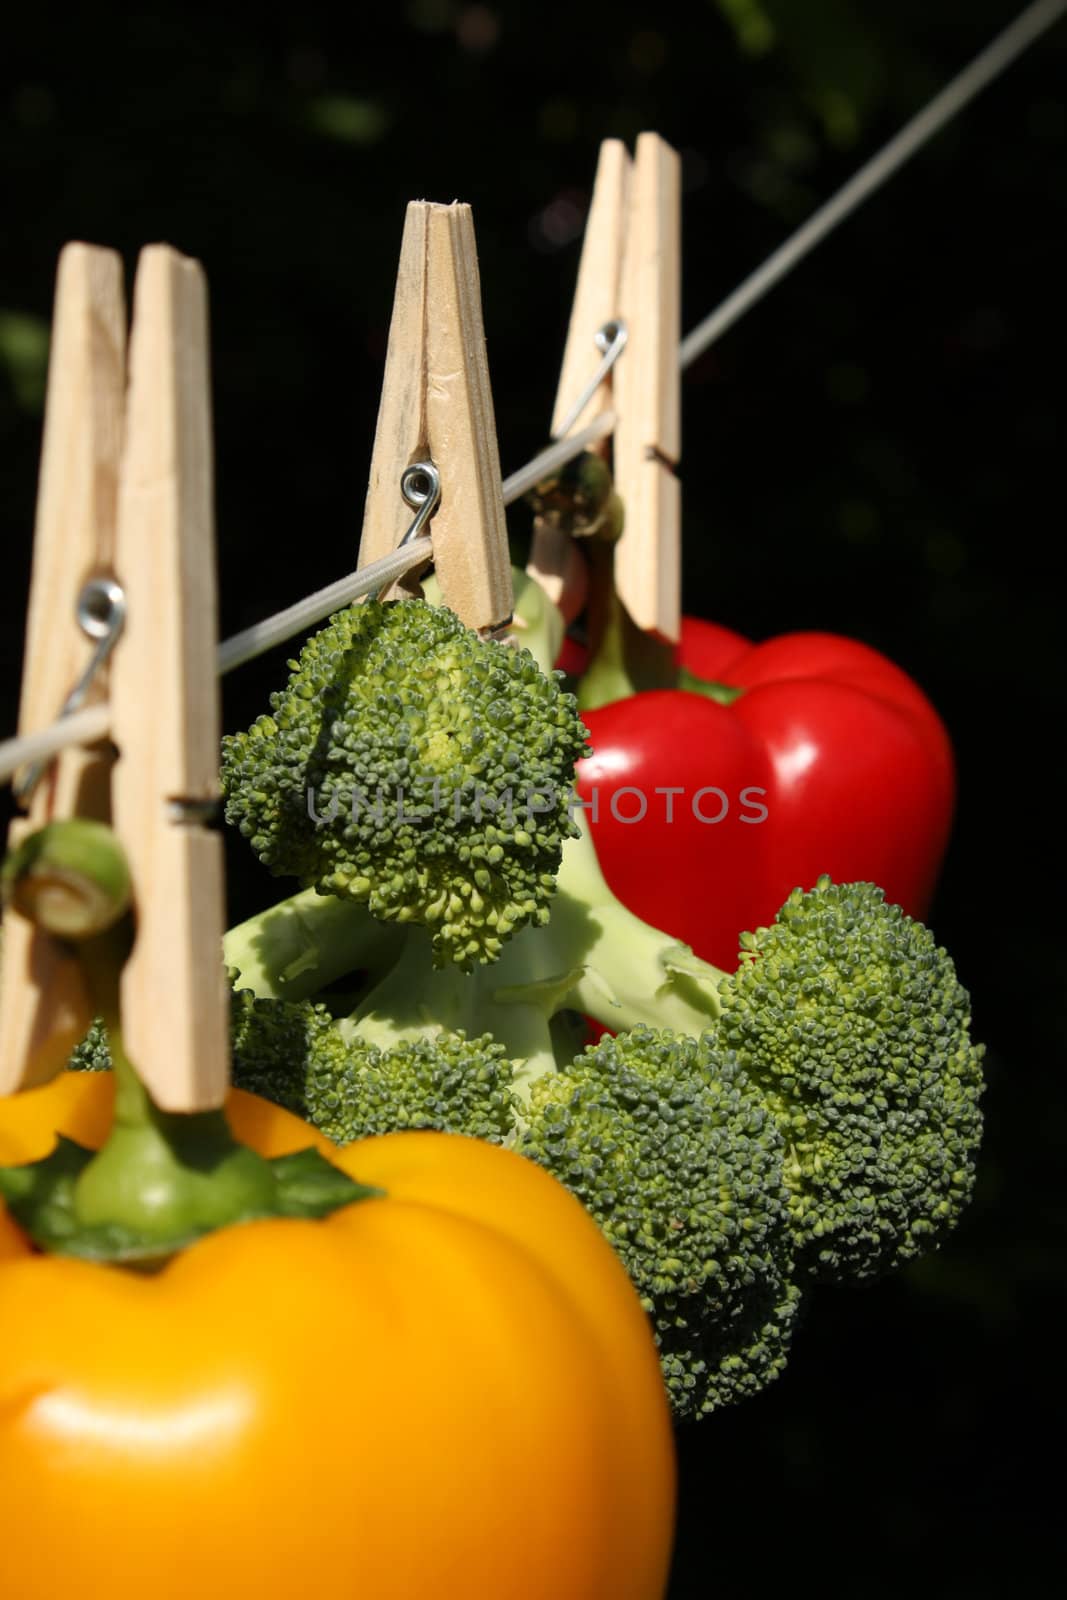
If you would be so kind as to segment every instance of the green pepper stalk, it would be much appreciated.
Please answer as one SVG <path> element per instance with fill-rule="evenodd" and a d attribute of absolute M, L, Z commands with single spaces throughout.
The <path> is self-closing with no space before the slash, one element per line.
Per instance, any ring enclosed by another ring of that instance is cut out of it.
<path fill-rule="evenodd" d="M 15 911 L 49 933 L 66 940 L 81 941 L 96 936 L 114 925 L 128 910 L 131 894 L 130 875 L 125 855 L 110 828 L 103 823 L 81 818 L 50 823 L 26 836 L 7 857 L 0 878 L 5 909 Z"/>
<path fill-rule="evenodd" d="M 615 584 L 615 549 L 624 529 L 624 506 L 614 489 L 610 469 L 600 457 L 586 452 L 554 477 L 537 486 L 528 497 L 536 513 L 581 543 L 588 574 L 586 615 L 590 659 L 575 690 L 580 710 L 587 712 L 642 691 L 661 689 L 684 689 L 729 705 L 743 690 L 700 679 L 678 663 L 675 646 L 637 627 L 621 602 Z"/>
<path fill-rule="evenodd" d="M 115 1081 L 114 1123 L 105 1145 L 87 1164 L 75 1183 L 72 1197 L 74 1217 L 86 1228 L 113 1227 L 132 1232 L 147 1243 L 173 1244 L 252 1215 L 269 1215 L 275 1196 L 275 1179 L 268 1161 L 234 1139 L 223 1110 L 189 1113 L 164 1112 L 155 1104 L 124 1050 L 118 1011 L 119 975 L 125 952 L 118 940 L 104 937 L 83 948 L 83 958 L 95 1011 L 107 1030 Z"/>
<path fill-rule="evenodd" d="M 616 540 L 621 530 L 621 518 L 613 539 L 595 535 L 585 543 L 589 577 L 588 617 L 590 659 L 575 691 L 580 711 L 587 712 L 645 690 L 678 687 L 678 669 L 673 646 L 637 628 L 616 592 L 614 573 Z"/>
<path fill-rule="evenodd" d="M 312 1149 L 271 1162 L 235 1139 L 223 1110 L 188 1113 L 166 1112 L 156 1105 L 123 1048 L 119 1003 L 120 975 L 135 935 L 129 905 L 129 878 L 116 837 L 102 825 L 72 818 L 29 836 L 5 871 L 5 880 L 18 887 L 31 877 L 44 886 L 63 876 L 61 900 L 49 892 L 12 894 L 11 906 L 54 926 L 57 902 L 66 938 L 73 939 L 93 1010 L 106 1029 L 116 1088 L 112 1131 L 98 1153 L 60 1137 L 53 1153 L 38 1163 L 0 1170 L 0 1191 L 17 1221 L 45 1248 L 99 1260 L 154 1266 L 204 1233 L 238 1222 L 273 1216 L 320 1216 L 372 1193 L 332 1166 Z"/>

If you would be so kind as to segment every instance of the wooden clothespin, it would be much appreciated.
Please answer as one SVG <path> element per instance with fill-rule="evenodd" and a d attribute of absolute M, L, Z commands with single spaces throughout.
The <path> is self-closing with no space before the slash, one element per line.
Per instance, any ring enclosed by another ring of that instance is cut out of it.
<path fill-rule="evenodd" d="M 619 596 L 637 627 L 676 643 L 680 633 L 680 487 L 674 471 L 680 458 L 680 160 L 670 146 L 654 132 L 639 135 L 633 161 L 620 140 L 602 143 L 553 418 L 553 436 L 579 430 L 608 408 L 615 410 L 614 479 L 625 509 L 625 528 L 616 551 L 615 578 Z M 596 367 L 596 333 L 617 319 L 626 325 L 627 342 L 615 367 L 574 420 L 568 417 Z M 529 570 L 552 594 L 562 581 L 567 549 L 553 529 L 541 527 L 535 538 Z"/>
<path fill-rule="evenodd" d="M 88 578 L 114 574 L 126 361 L 126 323 L 121 259 L 113 252 L 72 243 L 60 255 L 56 288 L 18 728 L 25 734 L 49 725 L 88 663 L 91 647 L 76 620 L 76 606 Z M 84 1032 L 87 1001 L 79 964 L 66 947 L 14 914 L 5 919 L 0 967 L 0 1092 L 8 1092 L 52 1074 Z M 106 821 L 110 814 L 111 751 L 100 744 L 89 750 L 71 748 L 57 756 L 27 801 L 27 816 L 10 824 L 9 845 L 51 820 L 78 815 Z M 103 664 L 86 692 L 90 703 L 107 697 L 110 663 Z"/>
<path fill-rule="evenodd" d="M 104 572 L 118 580 L 125 598 L 125 620 L 105 677 L 97 675 L 92 692 L 108 695 L 116 760 L 104 753 L 65 752 L 35 790 L 24 829 L 66 815 L 110 816 L 132 866 L 136 935 L 121 983 L 124 1045 L 157 1103 L 169 1111 L 191 1111 L 221 1105 L 229 1082 L 227 996 L 220 952 L 224 921 L 222 844 L 202 823 L 217 797 L 219 727 L 210 401 L 205 282 L 199 265 L 163 245 L 142 251 L 136 276 L 126 395 L 121 262 L 110 252 L 75 244 L 62 253 L 57 290 L 20 723 L 24 732 L 49 722 L 85 664 L 87 648 L 73 624 L 74 605 L 87 575 Z M 6 928 L 0 1004 L 0 1092 L 12 1091 L 56 1070 L 65 1055 L 41 1048 L 74 1016 L 84 1032 L 85 999 L 69 987 L 78 970 L 62 944 L 11 917 Z M 98 781 L 90 794 L 86 771 Z"/>
<path fill-rule="evenodd" d="M 395 549 L 412 523 L 412 510 L 401 495 L 401 476 L 416 462 L 429 461 L 440 476 L 440 500 L 432 521 L 433 561 L 443 600 L 469 628 L 488 634 L 507 624 L 512 615 L 513 595 L 497 438 L 486 355 L 474 231 L 469 205 L 441 205 L 418 201 L 407 208 L 359 557 L 361 568 Z M 412 592 L 413 575 L 402 585 Z"/>

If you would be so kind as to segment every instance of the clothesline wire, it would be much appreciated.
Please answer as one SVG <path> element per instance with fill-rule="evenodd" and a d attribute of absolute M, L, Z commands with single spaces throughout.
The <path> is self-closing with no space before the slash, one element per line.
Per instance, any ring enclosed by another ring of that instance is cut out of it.
<path fill-rule="evenodd" d="M 977 95 L 992 82 L 1067 11 L 1067 0 L 1036 0 L 942 90 L 760 266 L 683 339 L 680 349 L 681 367 L 686 369 L 794 268 L 819 243 L 892 176 Z"/>
<path fill-rule="evenodd" d="M 1035 0 L 848 181 L 681 341 L 679 359 L 683 372 L 798 265 L 825 238 L 878 189 L 986 87 L 998 78 L 1023 52 L 1067 13 L 1067 0 Z M 432 539 L 426 535 L 228 639 L 219 646 L 218 669 L 221 676 L 310 627 L 344 605 L 394 581 L 432 554 Z M 68 746 L 102 737 L 106 729 L 106 708 L 95 706 L 28 736 L 0 742 L 0 783 L 31 760 L 54 756 Z M 510 505 L 541 480 L 613 430 L 615 416 L 607 411 L 579 433 L 553 443 L 503 482 L 504 505 Z"/>
<path fill-rule="evenodd" d="M 221 676 L 310 628 L 340 608 L 396 581 L 412 568 L 426 561 L 433 550 L 430 535 L 425 535 L 393 551 L 376 562 L 351 573 L 284 610 L 224 641 L 219 648 L 219 671 Z M 611 431 L 615 422 L 613 413 L 604 413 L 586 428 L 566 440 L 552 444 L 503 483 L 504 506 L 511 505 L 539 481 Z"/>

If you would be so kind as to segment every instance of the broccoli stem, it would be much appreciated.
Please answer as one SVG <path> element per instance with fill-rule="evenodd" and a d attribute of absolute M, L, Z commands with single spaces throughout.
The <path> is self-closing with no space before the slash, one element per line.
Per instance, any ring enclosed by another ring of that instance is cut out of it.
<path fill-rule="evenodd" d="M 565 625 L 561 613 L 537 582 L 520 569 L 512 568 L 514 598 L 513 611 L 513 636 L 519 646 L 528 650 L 546 676 L 552 674 L 563 640 Z M 431 574 L 422 584 L 426 600 L 435 605 L 443 604 L 437 579 Z"/>
<path fill-rule="evenodd" d="M 402 1040 L 462 1029 L 470 1038 L 489 1031 L 521 1065 L 516 1083 L 520 1094 L 541 1074 L 555 1069 L 551 1021 L 562 1010 L 580 1010 L 616 1032 L 644 1024 L 699 1036 L 720 1014 L 716 988 L 725 976 L 668 935 L 645 924 L 618 901 L 603 878 L 591 839 L 584 835 L 566 842 L 549 923 L 524 929 L 505 946 L 498 961 L 465 974 L 454 966 L 434 968 L 426 930 L 382 926 L 360 904 L 304 894 L 241 925 L 225 937 L 226 964 L 239 969 L 239 985 L 262 998 L 305 998 L 344 975 L 347 959 L 355 952 L 354 965 L 365 969 L 372 954 L 383 955 L 383 938 L 390 941 L 391 964 L 365 994 L 344 1026 L 383 1049 Z M 260 935 L 264 922 L 283 931 L 277 938 Z M 246 966 L 240 957 L 246 949 L 255 958 Z"/>
<path fill-rule="evenodd" d="M 308 998 L 344 976 L 359 971 L 380 977 L 396 962 L 406 935 L 400 924 L 380 922 L 349 902 L 309 889 L 282 901 L 229 930 L 224 937 L 224 958 L 227 966 L 240 972 L 240 986 L 263 998 L 299 1000 Z"/>
<path fill-rule="evenodd" d="M 429 939 L 422 929 L 411 928 L 396 964 L 340 1025 L 342 1033 L 350 1033 L 385 1051 L 403 1041 L 461 1030 L 471 1039 L 489 1032 L 518 1066 L 519 1079 L 530 1081 L 556 1067 L 550 1024 L 553 1007 L 535 983 L 527 983 L 522 996 L 500 998 L 497 967 L 479 967 L 467 975 L 455 967 L 433 968 Z"/>
<path fill-rule="evenodd" d="M 580 1010 L 617 1032 L 642 1024 L 698 1035 L 719 1015 L 718 986 L 726 975 L 696 956 L 689 947 L 639 919 L 616 898 L 605 880 L 587 830 L 566 844 L 549 926 L 520 935 L 494 970 L 513 968 L 521 959 L 520 941 L 529 938 L 527 949 L 537 940 L 566 958 L 558 964 L 577 970 L 576 980 L 553 1010 L 565 1008 Z"/>

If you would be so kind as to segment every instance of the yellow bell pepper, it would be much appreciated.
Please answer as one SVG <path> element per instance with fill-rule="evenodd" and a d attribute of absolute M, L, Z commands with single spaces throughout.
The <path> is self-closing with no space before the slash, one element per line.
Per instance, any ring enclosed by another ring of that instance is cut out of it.
<path fill-rule="evenodd" d="M 13 1600 L 244 1600 L 328 1596 L 364 1600 L 658 1600 L 665 1590 L 672 1532 L 674 1464 L 668 1409 L 649 1326 L 621 1265 L 579 1203 L 540 1169 L 514 1154 L 460 1137 L 419 1132 L 373 1139 L 339 1152 L 285 1111 L 234 1090 L 225 1109 L 236 1137 L 268 1158 L 314 1145 L 345 1171 L 383 1192 L 311 1221 L 285 1217 L 241 1222 L 206 1233 L 151 1272 L 38 1251 L 0 1202 L 0 1594 Z M 110 1133 L 115 1088 L 112 1074 L 72 1074 L 0 1103 L 0 1166 L 24 1165 L 49 1153 L 58 1132 L 96 1150 Z"/>

